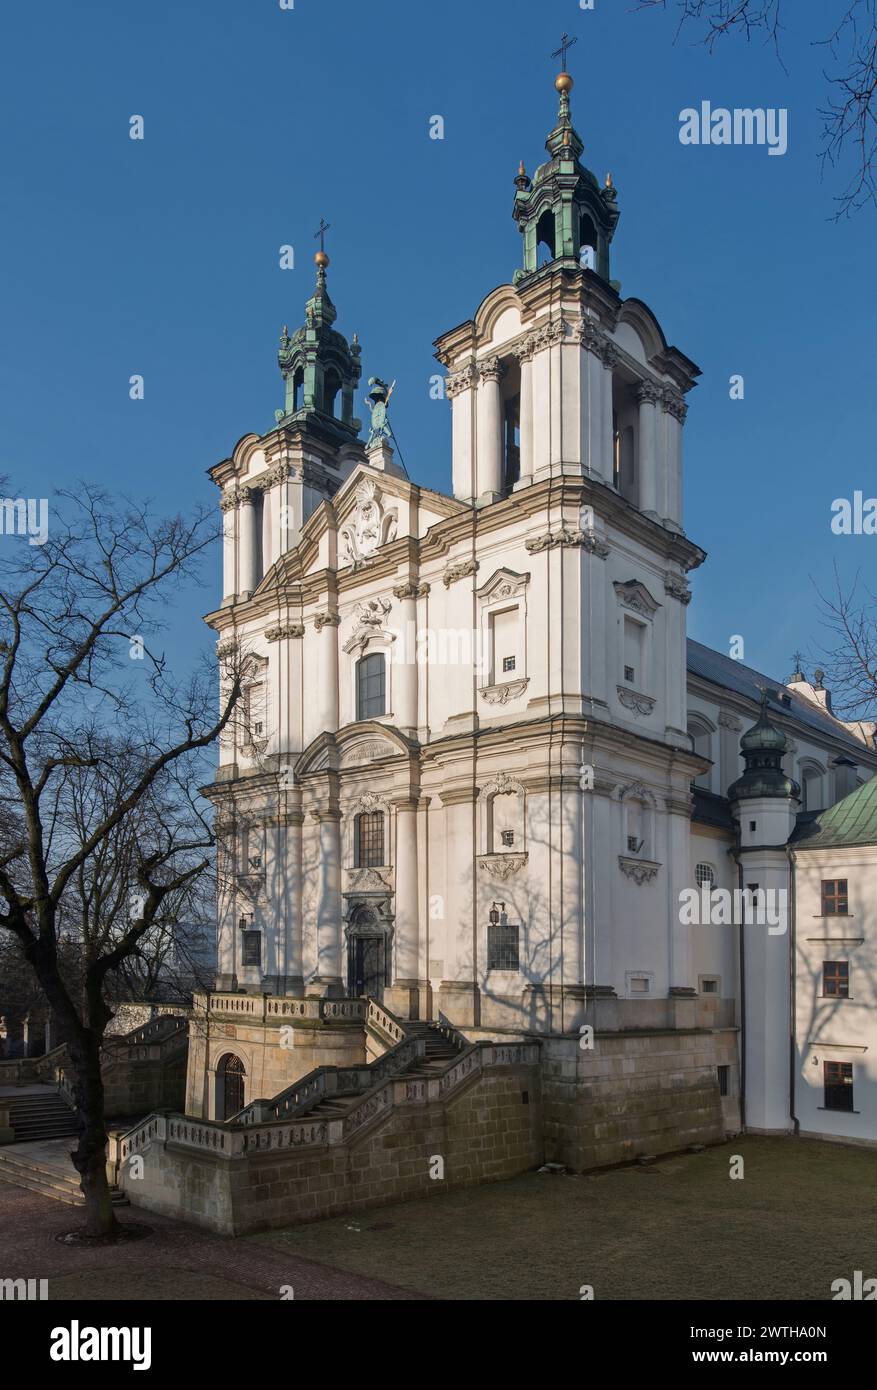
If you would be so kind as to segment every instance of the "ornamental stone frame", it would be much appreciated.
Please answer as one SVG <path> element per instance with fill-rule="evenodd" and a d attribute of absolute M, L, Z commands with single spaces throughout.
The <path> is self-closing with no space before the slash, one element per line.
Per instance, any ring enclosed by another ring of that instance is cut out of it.
<path fill-rule="evenodd" d="M 476 809 L 477 824 L 476 828 L 479 865 L 485 856 L 489 856 L 492 864 L 496 857 L 520 859 L 523 863 L 527 857 L 526 808 L 526 793 L 523 784 L 503 771 L 492 778 L 480 789 Z M 514 818 L 520 834 L 520 847 L 514 855 L 503 854 L 502 847 L 492 843 L 492 822 L 493 802 L 497 796 L 514 795 L 516 802 Z M 514 872 L 521 866 L 519 862 L 510 872 Z"/>
<path fill-rule="evenodd" d="M 527 614 L 527 592 L 530 580 L 529 572 L 522 574 L 501 566 L 475 593 L 478 601 L 481 658 L 480 675 L 484 683 L 477 693 L 489 704 L 503 706 L 522 695 L 529 684 L 527 642 L 528 627 Z M 502 673 L 493 672 L 493 681 L 490 676 L 493 659 L 491 632 L 491 620 L 496 614 L 512 610 L 517 612 L 517 635 L 515 656 L 520 658 L 520 670 L 517 664 L 510 680 L 500 679 Z"/>

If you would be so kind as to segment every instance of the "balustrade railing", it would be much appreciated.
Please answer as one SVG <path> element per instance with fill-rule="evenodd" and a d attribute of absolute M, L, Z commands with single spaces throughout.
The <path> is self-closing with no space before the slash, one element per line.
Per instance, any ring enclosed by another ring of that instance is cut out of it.
<path fill-rule="evenodd" d="M 160 1142 L 219 1158 L 234 1158 L 256 1153 L 342 1143 L 366 1125 L 393 1108 L 445 1100 L 460 1087 L 487 1069 L 537 1064 L 539 1057 L 540 1043 L 471 1043 L 435 1077 L 405 1076 L 406 1067 L 425 1051 L 425 1039 L 411 1036 L 377 1062 L 362 1068 L 319 1068 L 271 1101 L 254 1102 L 231 1121 L 207 1121 L 181 1115 L 151 1115 L 125 1134 L 113 1136 L 110 1156 L 120 1164 L 153 1142 Z M 355 1080 L 363 1087 L 361 1098 L 340 1117 L 327 1119 L 292 1113 L 300 1106 L 310 1106 L 322 1096 L 350 1089 Z"/>

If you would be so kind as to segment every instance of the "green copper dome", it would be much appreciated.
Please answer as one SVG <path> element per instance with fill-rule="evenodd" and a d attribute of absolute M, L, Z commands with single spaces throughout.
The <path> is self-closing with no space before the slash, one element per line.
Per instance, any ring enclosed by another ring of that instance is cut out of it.
<path fill-rule="evenodd" d="M 745 764 L 745 772 L 729 787 L 727 795 L 730 801 L 767 797 L 798 799 L 800 792 L 800 786 L 784 773 L 781 761 L 787 750 L 787 737 L 769 721 L 767 709 L 767 692 L 762 696 L 762 705 L 758 720 L 741 738 L 740 745 Z"/>

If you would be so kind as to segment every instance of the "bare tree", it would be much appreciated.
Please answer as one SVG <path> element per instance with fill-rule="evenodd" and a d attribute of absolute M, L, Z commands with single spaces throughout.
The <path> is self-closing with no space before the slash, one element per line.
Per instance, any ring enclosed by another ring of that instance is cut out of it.
<path fill-rule="evenodd" d="M 877 153 L 877 0 L 829 0 L 819 8 L 820 33 L 811 42 L 825 47 L 831 59 L 831 70 L 823 73 L 829 96 L 819 112 L 823 122 L 822 163 L 838 168 L 850 157 L 854 168 L 842 193 L 836 199 L 836 218 L 849 215 L 876 201 L 875 160 Z M 718 40 L 735 33 L 749 41 L 758 36 L 772 44 L 781 62 L 782 19 L 788 15 L 800 21 L 804 7 L 799 0 L 790 5 L 782 0 L 639 0 L 636 9 L 673 9 L 678 17 L 676 36 L 692 27 L 700 33 L 699 41 L 712 51 Z"/>
<path fill-rule="evenodd" d="M 212 831 L 189 789 L 198 786 L 204 753 L 228 725 L 241 688 L 243 658 L 233 643 L 222 658 L 223 699 L 217 713 L 213 672 L 205 664 L 182 681 L 174 680 L 168 661 L 151 647 L 174 589 L 194 575 L 218 531 L 207 511 L 190 518 L 157 519 L 148 508 L 113 499 L 88 486 L 56 497 L 47 539 L 40 545 L 6 541 L 0 565 L 0 815 L 9 829 L 0 844 L 0 927 L 14 936 L 69 1041 L 78 1123 L 78 1145 L 73 1155 L 84 1192 L 87 1235 L 108 1236 L 116 1230 L 105 1171 L 106 1131 L 100 1063 L 102 1039 L 113 1012 L 108 1002 L 114 976 L 152 933 L 167 930 L 178 907 L 211 860 Z M 58 947 L 63 932 L 78 942 L 82 957 L 82 990 L 72 990 L 61 968 Z"/>
<path fill-rule="evenodd" d="M 859 575 L 849 588 L 845 588 L 835 565 L 834 591 L 830 596 L 819 592 L 821 621 L 829 636 L 820 656 L 832 690 L 832 709 L 835 714 L 848 720 L 877 720 L 877 595 L 862 587 Z"/>

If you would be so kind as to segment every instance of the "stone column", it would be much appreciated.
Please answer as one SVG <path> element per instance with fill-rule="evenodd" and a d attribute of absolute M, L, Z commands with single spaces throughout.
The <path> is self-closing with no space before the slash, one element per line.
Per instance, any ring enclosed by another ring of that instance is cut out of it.
<path fill-rule="evenodd" d="M 666 519 L 681 530 L 683 525 L 683 428 L 688 409 L 681 394 L 671 389 L 666 389 L 663 394 L 663 404 L 666 415 L 667 454 L 666 461 Z"/>
<path fill-rule="evenodd" d="M 520 483 L 531 480 L 534 468 L 533 447 L 533 392 L 532 369 L 533 347 L 528 339 L 517 351 L 521 373 L 520 424 Z"/>
<path fill-rule="evenodd" d="M 477 378 L 475 366 L 470 364 L 459 371 L 448 376 L 445 385 L 446 393 L 452 404 L 452 483 L 454 496 L 461 500 L 468 501 L 475 497 L 475 457 L 473 424 L 474 404 L 474 386 Z"/>
<path fill-rule="evenodd" d="M 257 562 L 256 514 L 254 494 L 250 488 L 242 488 L 240 495 L 240 501 L 238 527 L 239 531 L 239 596 L 249 596 L 258 585 Z"/>
<path fill-rule="evenodd" d="M 284 972 L 284 989 L 287 994 L 298 995 L 304 993 L 302 914 L 302 829 L 304 817 L 300 809 L 291 809 L 279 815 L 277 834 L 277 862 L 280 869 L 279 888 L 280 919 L 284 928 L 284 945 L 282 957 Z"/>
<path fill-rule="evenodd" d="M 574 1030 L 584 1022 L 584 928 L 583 905 L 584 868 L 583 847 L 583 797 L 588 794 L 582 791 L 578 777 L 566 775 L 562 791 L 557 793 L 560 806 L 560 901 L 562 944 L 562 984 L 563 988 L 562 1027 L 564 1031 Z"/>
<path fill-rule="evenodd" d="M 604 443 L 602 425 L 603 403 L 603 365 L 599 353 L 604 341 L 603 335 L 589 319 L 582 319 L 579 336 L 582 349 L 579 356 L 579 403 L 580 453 L 583 467 L 585 471 L 598 478 L 611 480 L 611 461 L 603 458 Z"/>
<path fill-rule="evenodd" d="M 341 860 L 340 811 L 332 807 L 325 807 L 314 813 L 319 822 L 319 852 L 316 924 L 316 955 L 317 973 L 312 983 L 317 992 L 325 997 L 341 997 L 345 993 L 342 973 L 343 937 L 341 891 Z"/>
<path fill-rule="evenodd" d="M 660 390 L 651 382 L 642 382 L 637 389 L 637 398 L 639 405 L 638 492 L 638 508 L 647 515 L 657 518 L 658 494 L 657 411 L 657 402 L 660 398 Z"/>
<path fill-rule="evenodd" d="M 289 468 L 284 462 L 273 467 L 265 482 L 264 499 L 263 547 L 266 573 L 289 547 L 288 538 L 293 523 L 287 497 Z"/>
<path fill-rule="evenodd" d="M 439 991 L 438 1008 L 453 1022 L 461 1026 L 474 1026 L 480 1018 L 479 992 L 476 977 L 476 964 L 473 958 L 473 883 L 474 869 L 472 849 L 473 810 L 471 789 L 441 792 L 443 808 L 445 865 L 444 880 L 444 974 Z"/>
<path fill-rule="evenodd" d="M 699 929 L 681 921 L 680 893 L 691 886 L 690 858 L 691 804 L 689 797 L 676 799 L 668 797 L 666 805 L 668 915 L 670 920 L 670 935 L 668 968 L 670 997 L 674 1000 L 675 1026 L 694 1026 L 694 1010 L 692 1002 L 696 994 L 696 981 L 694 976 L 692 932 Z"/>
<path fill-rule="evenodd" d="M 237 593 L 236 560 L 238 497 L 235 491 L 230 489 L 223 495 L 220 504 L 223 532 L 223 601 L 232 600 Z"/>
<path fill-rule="evenodd" d="M 395 874 L 395 966 L 392 990 L 387 993 L 388 1007 L 402 1011 L 405 1017 L 419 1017 L 420 957 L 417 815 L 417 798 L 395 800 L 395 817 L 396 839 L 394 868 Z"/>
<path fill-rule="evenodd" d="M 314 619 L 314 625 L 319 635 L 319 664 L 317 689 L 314 694 L 319 703 L 320 717 L 318 723 L 319 732 L 337 732 L 339 725 L 339 693 L 338 628 L 341 619 L 337 613 L 318 613 Z"/>
<path fill-rule="evenodd" d="M 491 358 L 479 364 L 479 384 L 477 394 L 477 445 L 476 468 L 476 495 L 480 497 L 498 495 L 503 491 L 503 421 L 502 416 L 501 379 L 505 371 L 499 358 Z"/>
<path fill-rule="evenodd" d="M 604 477 L 611 482 L 613 475 L 614 436 L 613 401 L 613 373 L 618 360 L 618 353 L 613 344 L 607 340 L 601 350 L 601 358 L 603 366 L 602 379 L 602 403 L 600 415 L 601 444 L 599 454 L 606 471 Z"/>
<path fill-rule="evenodd" d="M 394 665 L 393 678 L 393 704 L 397 727 L 408 733 L 416 734 L 418 719 L 418 698 L 417 633 L 417 599 L 428 591 L 428 586 L 410 582 L 394 587 L 394 595 L 400 601 L 399 640 L 394 644 L 390 657 Z"/>

